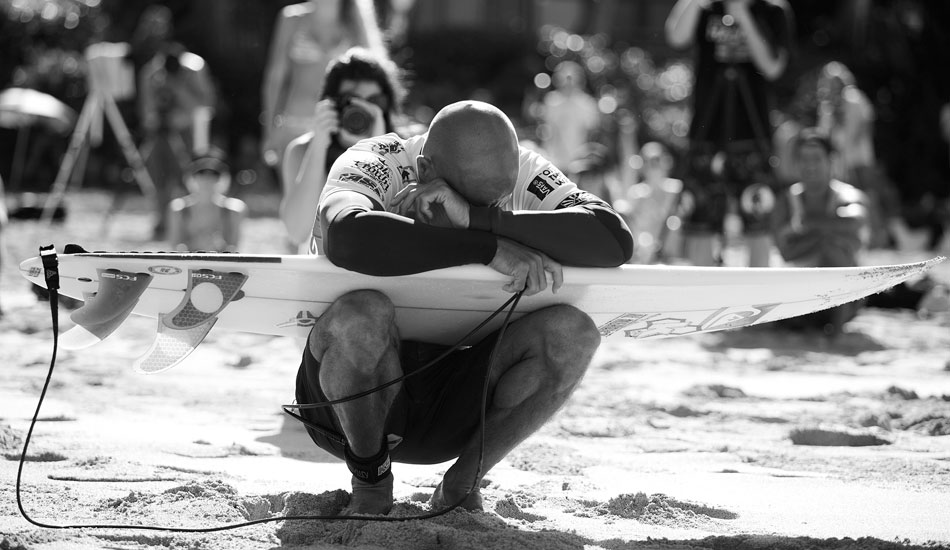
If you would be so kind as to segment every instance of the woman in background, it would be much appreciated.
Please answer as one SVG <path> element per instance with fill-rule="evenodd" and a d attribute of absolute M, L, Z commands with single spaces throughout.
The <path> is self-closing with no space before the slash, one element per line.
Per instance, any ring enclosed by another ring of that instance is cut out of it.
<path fill-rule="evenodd" d="M 385 55 L 385 49 L 371 0 L 311 0 L 305 3 L 286 6 L 278 17 L 265 71 L 262 90 L 263 112 L 262 154 L 266 164 L 278 168 L 286 147 L 293 139 L 312 129 L 315 115 L 313 106 L 321 96 L 326 70 L 330 61 L 354 46 L 363 46 L 380 55 Z"/>

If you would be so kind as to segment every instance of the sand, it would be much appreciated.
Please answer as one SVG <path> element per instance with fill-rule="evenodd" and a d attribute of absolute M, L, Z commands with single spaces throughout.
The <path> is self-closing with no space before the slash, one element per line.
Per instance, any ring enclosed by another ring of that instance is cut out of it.
<path fill-rule="evenodd" d="M 950 314 L 921 319 L 910 311 L 864 310 L 836 340 L 782 332 L 768 326 L 714 334 L 602 347 L 577 393 L 552 420 L 488 474 L 483 484 L 485 512 L 454 511 L 430 520 L 404 520 L 430 511 L 426 501 L 448 465 L 394 465 L 397 522 L 345 521 L 280 521 L 226 531 L 197 534 L 119 529 L 56 530 L 31 526 L 18 513 L 13 491 L 19 454 L 50 360 L 52 341 L 48 305 L 38 301 L 14 267 L 43 244 L 76 242 L 89 249 L 158 250 L 163 246 L 148 241 L 148 217 L 134 200 L 103 232 L 100 217 L 109 197 L 87 190 L 72 196 L 66 224 L 47 228 L 22 220 L 4 229 L 5 250 L 0 295 L 0 515 L 0 549 L 109 548 L 255 549 L 260 548 L 441 548 L 612 549 L 681 548 L 866 548 L 937 547 L 950 544 Z M 22 498 L 29 515 L 44 523 L 129 524 L 205 528 L 288 515 L 336 515 L 347 503 L 349 475 L 343 464 L 313 446 L 300 426 L 282 414 L 280 404 L 292 401 L 299 341 L 215 330 L 186 362 L 163 374 L 145 377 L 130 370 L 131 361 L 148 349 L 156 321 L 133 317 L 105 342 L 83 351 L 61 351 L 24 469 Z M 244 252 L 282 252 L 280 224 L 268 214 L 248 220 Z M 867 262 L 879 264 L 925 259 L 927 252 L 871 253 Z M 273 197 L 248 197 L 253 207 L 273 212 Z M 950 265 L 940 265 L 935 275 L 950 282 Z M 63 331 L 70 326 L 68 307 L 59 313 Z"/>

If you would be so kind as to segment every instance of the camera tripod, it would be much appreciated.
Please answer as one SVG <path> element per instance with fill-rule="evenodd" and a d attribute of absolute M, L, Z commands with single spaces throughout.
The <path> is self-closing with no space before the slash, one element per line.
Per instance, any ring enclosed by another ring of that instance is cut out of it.
<path fill-rule="evenodd" d="M 121 63 L 121 59 L 114 57 L 96 56 L 95 45 L 85 52 L 90 65 L 90 71 L 87 79 L 89 91 L 72 135 L 67 149 L 41 215 L 41 222 L 50 223 L 56 209 L 62 201 L 75 168 L 88 141 L 92 145 L 93 135 L 99 133 L 104 115 L 116 137 L 126 161 L 132 169 L 135 180 L 144 195 L 151 201 L 156 192 L 155 186 L 145 167 L 145 163 L 117 106 L 108 74 L 118 73 L 117 64 Z"/>
<path fill-rule="evenodd" d="M 735 63 L 731 63 L 716 75 L 709 103 L 712 107 L 704 113 L 698 132 L 691 137 L 688 153 L 689 172 L 694 170 L 693 164 L 699 152 L 698 144 L 706 145 L 714 142 L 711 153 L 715 156 L 721 153 L 724 157 L 724 165 L 728 164 L 729 157 L 737 153 L 728 147 L 736 133 L 736 108 L 738 102 L 748 118 L 753 134 L 754 149 L 761 154 L 767 165 L 771 150 L 771 135 L 766 123 L 755 109 L 751 87 L 745 74 L 737 68 Z M 725 100 L 725 107 L 722 117 L 725 127 L 719 139 L 710 140 L 709 136 L 712 131 L 712 122 L 717 111 L 716 106 L 722 105 Z M 689 187 L 685 185 L 671 204 L 667 219 L 681 208 L 683 192 Z M 657 242 L 664 243 L 669 231 L 668 224 L 664 223 L 661 227 Z M 712 183 L 723 185 L 721 172 L 713 175 L 715 179 Z M 661 262 L 665 256 L 662 245 L 655 255 Z M 686 173 L 687 178 L 692 177 L 692 173 Z"/>

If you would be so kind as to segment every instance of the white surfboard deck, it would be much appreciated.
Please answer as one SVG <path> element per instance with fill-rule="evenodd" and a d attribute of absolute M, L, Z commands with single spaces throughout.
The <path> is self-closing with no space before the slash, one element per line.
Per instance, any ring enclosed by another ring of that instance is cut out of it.
<path fill-rule="evenodd" d="M 63 335 L 63 347 L 79 348 L 102 340 L 131 313 L 158 319 L 158 335 L 149 352 L 135 366 L 146 372 L 157 372 L 177 364 L 200 343 L 212 326 L 251 333 L 304 337 L 325 309 L 342 294 L 359 289 L 376 289 L 386 294 L 394 304 L 401 338 L 453 345 L 511 297 L 502 288 L 507 278 L 484 265 L 469 265 L 398 277 L 375 277 L 344 270 L 323 257 L 292 255 L 250 255 L 213 253 L 83 252 L 58 255 L 60 294 L 87 301 L 71 315 L 78 326 Z M 919 275 L 945 259 L 940 257 L 919 263 L 849 268 L 738 268 L 638 265 L 626 265 L 616 268 L 564 268 L 564 284 L 556 295 L 549 290 L 522 298 L 511 319 L 552 304 L 570 304 L 589 314 L 606 340 L 630 340 L 679 336 L 748 326 L 806 314 L 859 299 Z M 45 288 L 41 258 L 25 260 L 19 268 L 25 278 Z M 499 315 L 487 327 L 462 344 L 471 344 L 500 326 L 504 315 Z"/>

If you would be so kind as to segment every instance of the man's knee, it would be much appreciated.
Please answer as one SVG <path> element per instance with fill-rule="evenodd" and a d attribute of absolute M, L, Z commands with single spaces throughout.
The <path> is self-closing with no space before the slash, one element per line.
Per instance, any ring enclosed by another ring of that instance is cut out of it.
<path fill-rule="evenodd" d="M 543 351 L 548 361 L 555 366 L 569 370 L 578 369 L 583 371 L 601 342 L 601 337 L 592 319 L 584 312 L 570 305 L 556 305 L 537 312 L 539 316 L 537 330 L 543 340 Z"/>
<path fill-rule="evenodd" d="M 554 394 L 564 395 L 573 389 L 581 378 L 600 342 L 601 338 L 596 326 L 588 315 L 571 306 L 559 305 L 543 309 L 532 314 L 524 343 L 527 347 L 526 352 L 536 360 L 523 361 L 511 367 L 501 377 L 495 391 L 493 406 L 500 408 L 513 408 L 540 390 Z"/>
<path fill-rule="evenodd" d="M 374 290 L 358 290 L 346 294 L 337 299 L 320 318 L 311 333 L 308 342 L 313 356 L 320 361 L 325 350 L 331 345 L 367 350 L 382 350 L 395 343 L 395 307 L 386 295 Z"/>

